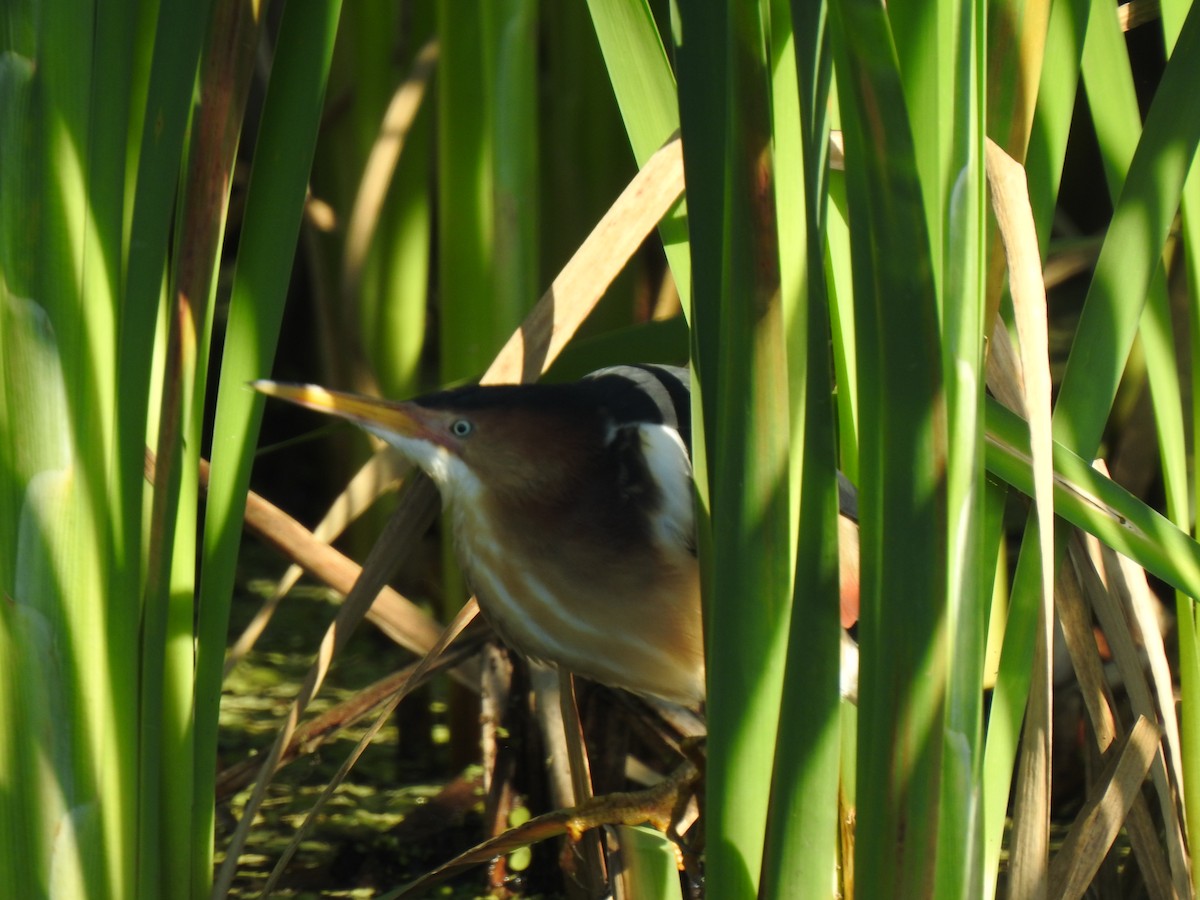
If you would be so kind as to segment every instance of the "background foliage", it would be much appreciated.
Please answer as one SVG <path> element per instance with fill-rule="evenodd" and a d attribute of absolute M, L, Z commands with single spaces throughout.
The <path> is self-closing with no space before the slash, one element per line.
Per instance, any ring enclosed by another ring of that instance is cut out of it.
<path fill-rule="evenodd" d="M 396 396 L 480 376 L 523 320 L 527 352 L 488 377 L 573 377 L 611 361 L 692 361 L 710 677 L 705 804 L 708 896 L 1079 896 L 1092 882 L 1116 895 L 1191 896 L 1200 734 L 1195 611 L 1200 569 L 1193 519 L 1200 181 L 1192 173 L 1200 131 L 1200 12 L 1187 0 L 1076 0 L 748 2 L 369 0 L 61 2 L 15 0 L 0 12 L 0 714 L 0 894 L 151 898 L 227 891 L 239 853 L 214 877 L 218 717 L 243 519 L 348 595 L 301 694 L 297 715 L 399 559 L 414 551 L 435 506 L 429 488 L 409 483 L 392 518 L 369 516 L 343 543 L 363 548 L 364 578 L 326 547 L 343 525 L 290 532 L 248 492 L 263 406 L 245 383 L 270 374 Z M 338 431 L 300 467 L 264 466 L 256 484 L 296 512 L 312 521 L 345 484 L 402 475 L 358 437 Z M 838 701 L 837 468 L 859 485 L 862 542 L 859 705 Z M 409 652 L 428 651 L 438 624 L 388 595 L 370 617 Z M 602 233 L 607 263 L 568 261 L 639 169 L 630 218 Z M 1088 775 L 1064 803 L 1062 769 L 1083 761 Z M 678 131 L 688 197 L 681 204 L 678 159 L 657 151 Z M 435 591 L 447 621 L 460 599 L 452 578 Z M 1153 621 L 1158 596 L 1166 597 L 1170 656 Z M 1088 467 L 1103 457 L 1120 489 Z M 1094 626 L 1111 654 L 1103 679 Z"/>

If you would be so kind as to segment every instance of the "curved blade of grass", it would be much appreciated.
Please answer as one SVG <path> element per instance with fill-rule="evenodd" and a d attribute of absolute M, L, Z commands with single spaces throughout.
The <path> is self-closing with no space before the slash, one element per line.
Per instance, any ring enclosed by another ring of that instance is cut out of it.
<path fill-rule="evenodd" d="M 646 0 L 588 0 L 588 8 L 635 158 L 640 166 L 680 127 L 674 76 L 652 11 Z"/>
<path fill-rule="evenodd" d="M 1167 519 L 1120 486 L 1098 473 L 1084 459 L 1057 441 L 1053 444 L 1055 511 L 1058 516 L 1086 531 L 1176 588 L 1192 597 L 1200 587 L 1200 545 Z M 987 401 L 987 469 L 1027 495 L 1032 495 L 1032 481 L 1028 443 L 1028 426 L 1022 419 L 989 397 Z"/>
<path fill-rule="evenodd" d="M 168 701 L 162 720 L 163 816 L 185 832 L 185 838 L 173 840 L 160 859 L 167 892 L 177 891 L 181 873 L 191 872 L 193 896 L 204 896 L 211 882 L 213 847 L 212 834 L 192 829 L 197 746 L 195 711 L 195 648 L 200 450 L 204 438 L 208 372 L 217 280 L 234 169 L 262 21 L 263 8 L 239 2 L 222 2 L 216 5 L 209 22 L 198 87 L 203 99 L 193 115 L 184 184 L 176 217 L 162 394 L 159 403 L 159 438 L 155 446 L 159 472 L 154 495 L 178 491 L 178 503 L 164 515 L 154 508 L 150 525 L 170 554 L 169 603 L 165 616 L 166 644 L 162 690 Z M 150 580 L 155 581 L 154 567 L 168 562 L 152 559 Z M 215 733 L 200 738 L 216 741 Z"/>

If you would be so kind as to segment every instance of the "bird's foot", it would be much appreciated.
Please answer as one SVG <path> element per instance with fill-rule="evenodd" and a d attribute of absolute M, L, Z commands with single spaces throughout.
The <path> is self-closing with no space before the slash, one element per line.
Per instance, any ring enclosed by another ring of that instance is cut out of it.
<path fill-rule="evenodd" d="M 672 841 L 682 869 L 682 857 L 679 845 L 681 838 L 676 827 L 696 793 L 697 787 L 701 781 L 701 768 L 689 759 L 683 762 L 661 782 L 643 790 L 628 792 L 618 792 L 596 797 L 570 810 L 565 825 L 566 832 L 573 841 L 579 841 L 586 831 L 604 825 L 623 825 L 632 826 L 648 824 L 667 835 Z"/>

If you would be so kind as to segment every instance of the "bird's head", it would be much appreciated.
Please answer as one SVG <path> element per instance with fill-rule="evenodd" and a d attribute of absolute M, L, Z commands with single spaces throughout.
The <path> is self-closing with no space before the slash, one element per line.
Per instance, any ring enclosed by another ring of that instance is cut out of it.
<path fill-rule="evenodd" d="M 513 496 L 571 490 L 573 470 L 587 457 L 589 450 L 604 445 L 603 421 L 594 404 L 584 402 L 567 386 L 538 385 L 469 387 L 435 393 L 412 401 L 396 402 L 308 385 L 259 380 L 251 385 L 261 393 L 349 420 L 388 443 L 426 472 L 435 482 L 447 500 L 473 502 L 482 491 Z"/>

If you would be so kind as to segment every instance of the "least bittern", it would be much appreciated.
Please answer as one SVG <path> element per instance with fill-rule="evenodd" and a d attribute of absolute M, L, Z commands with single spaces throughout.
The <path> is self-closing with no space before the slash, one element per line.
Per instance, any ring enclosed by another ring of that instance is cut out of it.
<path fill-rule="evenodd" d="M 484 614 L 504 641 L 525 656 L 554 664 L 598 682 L 698 708 L 705 700 L 705 669 L 690 453 L 690 389 L 687 369 L 662 366 L 621 366 L 601 370 L 574 384 L 468 387 L 436 393 L 407 402 L 393 402 L 311 386 L 259 381 L 253 387 L 267 394 L 347 419 L 382 438 L 427 473 L 439 488 L 451 523 L 458 560 Z M 842 624 L 851 623 L 857 613 L 857 530 L 849 518 L 842 516 Z M 842 481 L 843 511 L 852 503 L 852 489 Z M 847 664 L 843 664 L 843 693 L 849 693 Z"/>

